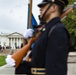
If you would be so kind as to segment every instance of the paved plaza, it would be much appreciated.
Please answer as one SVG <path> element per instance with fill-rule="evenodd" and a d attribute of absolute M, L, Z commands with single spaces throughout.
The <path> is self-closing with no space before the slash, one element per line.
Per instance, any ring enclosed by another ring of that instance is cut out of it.
<path fill-rule="evenodd" d="M 15 72 L 15 68 L 13 67 L 8 67 L 7 65 L 3 65 L 5 66 L 0 67 L 0 75 L 16 75 L 14 74 Z M 69 63 L 68 66 L 68 75 L 76 75 L 76 63 Z"/>
<path fill-rule="evenodd" d="M 0 67 L 0 75 L 8 75 L 6 74 L 10 75 L 14 75 L 15 69 L 14 67 L 8 67 L 7 65 L 3 65 L 5 66 Z"/>
<path fill-rule="evenodd" d="M 76 53 L 70 53 L 68 60 L 68 75 L 76 75 Z M 16 75 L 14 74 L 15 72 L 15 68 L 13 67 L 8 67 L 7 65 L 3 65 L 5 66 L 0 67 L 0 75 Z"/>

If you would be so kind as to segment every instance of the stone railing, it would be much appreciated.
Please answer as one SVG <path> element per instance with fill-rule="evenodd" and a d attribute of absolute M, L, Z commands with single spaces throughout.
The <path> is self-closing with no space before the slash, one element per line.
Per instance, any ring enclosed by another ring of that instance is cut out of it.
<path fill-rule="evenodd" d="M 76 63 L 76 52 L 70 52 L 68 58 L 68 63 Z"/>

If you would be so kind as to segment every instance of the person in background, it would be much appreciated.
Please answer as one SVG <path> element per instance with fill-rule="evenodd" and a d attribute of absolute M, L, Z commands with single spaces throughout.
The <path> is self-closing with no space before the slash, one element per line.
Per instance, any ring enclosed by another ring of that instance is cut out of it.
<path fill-rule="evenodd" d="M 2 51 L 2 46 L 0 44 L 0 51 Z"/>

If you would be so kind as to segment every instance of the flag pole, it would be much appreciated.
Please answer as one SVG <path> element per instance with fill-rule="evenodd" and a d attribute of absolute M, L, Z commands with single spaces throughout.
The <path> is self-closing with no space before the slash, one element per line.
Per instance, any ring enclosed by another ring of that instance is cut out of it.
<path fill-rule="evenodd" d="M 30 28 L 32 23 L 32 0 L 29 0 L 28 7 L 28 23 L 27 28 Z"/>

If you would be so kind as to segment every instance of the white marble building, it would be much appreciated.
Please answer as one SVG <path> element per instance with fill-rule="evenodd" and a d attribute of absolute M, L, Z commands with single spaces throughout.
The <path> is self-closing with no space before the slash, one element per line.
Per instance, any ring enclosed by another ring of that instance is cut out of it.
<path fill-rule="evenodd" d="M 9 47 L 12 49 L 20 48 L 21 47 L 22 39 L 22 34 L 21 34 L 17 32 L 13 32 L 15 33 L 7 34 L 1 33 L 0 36 L 0 44 L 3 48 L 3 46 L 8 48 Z"/>

